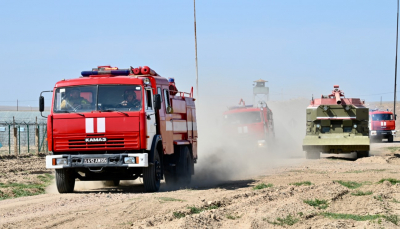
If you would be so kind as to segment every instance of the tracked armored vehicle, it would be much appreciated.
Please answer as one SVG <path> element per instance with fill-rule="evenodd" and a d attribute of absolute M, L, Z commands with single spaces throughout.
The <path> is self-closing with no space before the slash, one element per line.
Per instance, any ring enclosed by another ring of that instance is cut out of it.
<path fill-rule="evenodd" d="M 320 153 L 339 154 L 347 154 L 355 152 L 358 158 L 369 156 L 370 143 L 368 122 L 369 120 L 369 110 L 365 105 L 364 101 L 358 98 L 345 98 L 344 93 L 340 90 L 338 85 L 334 85 L 334 89 L 330 95 L 323 96 L 319 99 L 313 99 L 306 110 L 306 135 L 303 141 L 303 149 L 306 153 L 306 159 L 320 159 Z"/>

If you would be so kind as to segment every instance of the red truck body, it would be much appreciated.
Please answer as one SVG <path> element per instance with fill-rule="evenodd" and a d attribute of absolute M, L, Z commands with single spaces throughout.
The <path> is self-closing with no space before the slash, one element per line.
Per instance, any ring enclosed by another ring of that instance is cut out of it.
<path fill-rule="evenodd" d="M 388 139 L 388 142 L 393 142 L 393 138 L 396 134 L 395 119 L 393 112 L 387 111 L 372 110 L 369 112 L 370 118 L 370 136 L 373 138 L 384 139 Z"/>
<path fill-rule="evenodd" d="M 110 180 L 117 184 L 122 180 L 133 180 L 139 177 L 143 177 L 146 191 L 158 191 L 161 180 L 165 177 L 168 183 L 183 182 L 187 184 L 194 173 L 194 164 L 197 160 L 197 128 L 195 102 L 192 89 L 191 93 L 178 92 L 173 78 L 169 80 L 160 76 L 148 67 L 123 69 L 107 66 L 100 66 L 92 71 L 83 71 L 81 78 L 58 81 L 53 90 L 53 98 L 50 115 L 48 117 L 48 147 L 54 154 L 46 157 L 46 167 L 56 169 L 56 179 L 59 192 L 72 192 L 74 187 L 72 180 L 79 179 L 84 181 L 91 180 Z M 73 98 L 73 91 L 79 91 L 79 98 Z M 78 105 L 72 103 L 78 101 Z"/>
<path fill-rule="evenodd" d="M 229 110 L 223 113 L 224 125 L 225 132 L 230 135 L 231 138 L 240 140 L 253 142 L 254 146 L 262 147 L 266 146 L 267 141 L 269 138 L 274 136 L 274 132 L 273 113 L 264 102 L 259 104 L 263 104 L 259 107 L 255 107 L 252 105 L 248 105 L 246 106 L 243 101 L 243 105 L 235 106 L 229 108 Z"/>

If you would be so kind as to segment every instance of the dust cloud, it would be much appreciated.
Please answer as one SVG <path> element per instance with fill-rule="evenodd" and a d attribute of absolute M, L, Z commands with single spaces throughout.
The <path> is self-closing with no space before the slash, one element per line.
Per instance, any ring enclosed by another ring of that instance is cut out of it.
<path fill-rule="evenodd" d="M 218 184 L 216 183 L 232 180 L 243 179 L 262 174 L 274 167 L 291 165 L 305 161 L 301 145 L 305 134 L 305 130 L 306 108 L 309 103 L 309 99 L 302 98 L 298 98 L 285 101 L 269 101 L 267 103 L 273 113 L 275 132 L 275 137 L 268 142 L 266 148 L 258 148 L 257 141 L 238 139 L 238 135 L 227 133 L 223 123 L 223 112 L 226 111 L 228 106 L 238 105 L 236 103 L 227 104 L 223 101 L 217 103 L 215 99 L 211 98 L 210 99 L 200 100 L 196 103 L 197 109 L 197 117 L 199 136 L 198 143 L 198 161 L 195 167 L 195 174 L 193 178 L 192 184 L 200 186 Z M 239 101 L 240 97 L 236 99 Z"/>

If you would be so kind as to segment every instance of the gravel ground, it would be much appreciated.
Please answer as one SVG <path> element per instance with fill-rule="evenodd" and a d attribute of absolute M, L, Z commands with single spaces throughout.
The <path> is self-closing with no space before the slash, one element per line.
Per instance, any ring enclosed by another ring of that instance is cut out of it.
<path fill-rule="evenodd" d="M 395 148 L 388 149 L 389 143 L 373 144 L 372 157 L 355 160 L 326 158 L 319 160 L 306 160 L 302 158 L 287 159 L 279 165 L 262 170 L 257 174 L 237 179 L 206 184 L 199 181 L 202 177 L 194 177 L 193 185 L 184 189 L 168 191 L 163 184 L 160 193 L 144 193 L 140 180 L 135 182 L 124 182 L 118 187 L 104 187 L 101 182 L 77 182 L 77 192 L 72 194 L 58 194 L 53 183 L 48 187 L 47 194 L 10 199 L 0 201 L 0 228 L 7 228 L 354 228 L 399 228 L 400 222 L 400 204 L 400 183 L 394 184 L 387 181 L 378 183 L 381 179 L 392 178 L 400 179 L 400 151 Z M 36 182 L 37 175 L 52 172 L 44 169 L 44 157 L 10 158 L 0 158 L 0 183 L 17 182 Z M 353 189 L 343 186 L 340 181 L 355 181 L 360 187 Z M 315 203 L 316 198 L 323 204 L 312 206 L 304 202 L 308 200 Z M 306 181 L 312 184 L 296 186 L 293 183 Z M 389 145 L 400 149 L 400 142 Z M 370 193 L 366 195 L 355 196 L 356 192 Z M 261 189 L 253 189 L 261 184 L 267 184 Z M 341 219 L 346 217 L 351 219 Z"/>

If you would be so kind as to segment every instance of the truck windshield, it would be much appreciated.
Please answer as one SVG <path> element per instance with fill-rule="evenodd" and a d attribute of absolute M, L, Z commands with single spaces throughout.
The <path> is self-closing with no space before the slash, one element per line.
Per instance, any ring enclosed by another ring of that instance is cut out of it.
<path fill-rule="evenodd" d="M 55 92 L 54 105 L 53 111 L 56 113 L 65 113 L 74 112 L 78 113 L 83 112 L 89 112 L 94 110 L 107 111 L 139 111 L 142 107 L 142 87 L 138 85 L 92 85 L 88 86 L 80 86 L 57 88 Z"/>
<path fill-rule="evenodd" d="M 372 121 L 380 121 L 389 120 L 393 120 L 393 115 L 391 114 L 373 114 L 371 115 Z"/>
<path fill-rule="evenodd" d="M 244 124 L 257 123 L 261 122 L 261 117 L 260 112 L 237 112 L 239 113 L 234 113 L 226 114 L 225 117 L 225 123 L 228 124 Z"/>

